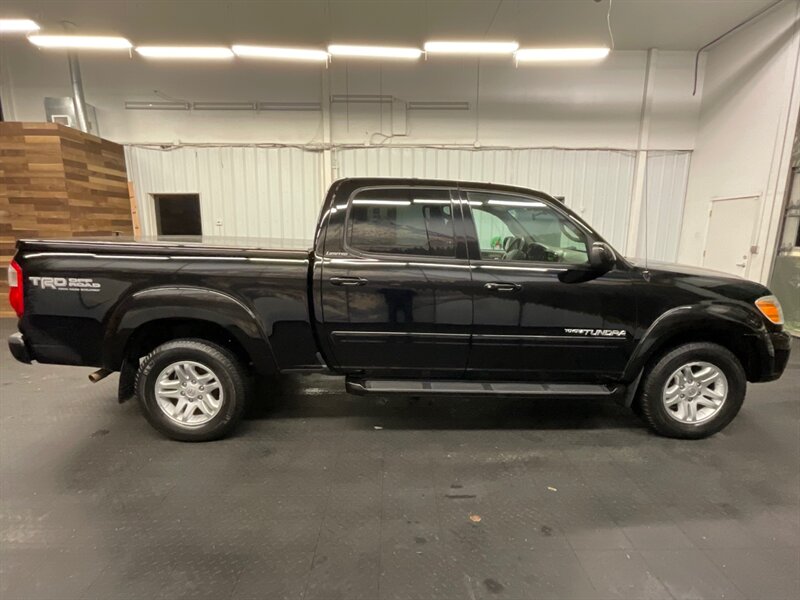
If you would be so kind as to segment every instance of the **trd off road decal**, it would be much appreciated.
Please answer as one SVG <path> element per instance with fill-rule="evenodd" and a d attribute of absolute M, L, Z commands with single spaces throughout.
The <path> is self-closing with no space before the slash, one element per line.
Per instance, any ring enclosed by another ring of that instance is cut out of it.
<path fill-rule="evenodd" d="M 627 333 L 625 330 L 613 329 L 592 329 L 570 328 L 565 328 L 564 331 L 567 334 L 589 337 L 620 338 L 625 338 Z"/>
<path fill-rule="evenodd" d="M 93 281 L 93 279 L 89 278 L 55 277 L 45 277 L 31 276 L 27 278 L 33 286 L 43 290 L 47 289 L 59 291 L 70 291 L 99 292 L 101 288 L 101 284 Z"/>

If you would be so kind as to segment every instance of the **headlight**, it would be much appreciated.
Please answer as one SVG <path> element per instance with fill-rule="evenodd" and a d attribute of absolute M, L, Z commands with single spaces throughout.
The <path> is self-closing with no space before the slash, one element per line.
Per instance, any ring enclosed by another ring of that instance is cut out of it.
<path fill-rule="evenodd" d="M 778 299 L 772 295 L 759 298 L 754 302 L 759 311 L 771 322 L 777 325 L 780 325 L 784 324 L 784 318 L 781 305 Z"/>

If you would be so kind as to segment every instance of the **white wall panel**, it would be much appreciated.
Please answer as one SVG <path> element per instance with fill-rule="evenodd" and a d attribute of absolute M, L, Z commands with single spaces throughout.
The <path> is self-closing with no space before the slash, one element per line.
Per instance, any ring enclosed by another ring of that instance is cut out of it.
<path fill-rule="evenodd" d="M 691 152 L 649 152 L 647 161 L 645 195 L 642 208 L 637 256 L 660 261 L 675 262 L 677 258 L 691 155 Z M 645 242 L 648 250 L 645 255 Z"/>
<path fill-rule="evenodd" d="M 800 106 L 800 3 L 796 0 L 780 5 L 747 27 L 722 41 L 708 51 L 696 147 L 693 155 L 680 242 L 679 260 L 688 264 L 702 264 L 711 203 L 716 198 L 755 196 L 760 198 L 760 212 L 753 252 L 749 253 L 744 276 L 765 283 L 772 265 L 788 178 L 789 160 Z M 731 256 L 739 257 L 741 249 L 730 245 Z"/>
<path fill-rule="evenodd" d="M 294 148 L 224 147 L 185 147 L 168 151 L 129 145 L 126 150 L 129 174 L 133 182 L 144 236 L 157 235 L 152 195 L 160 193 L 198 193 L 200 197 L 203 231 L 205 235 L 311 240 L 324 193 L 321 180 L 321 154 Z"/>
<path fill-rule="evenodd" d="M 616 247 L 627 254 L 643 256 L 646 237 L 650 259 L 673 261 L 676 257 L 690 156 L 689 152 L 650 152 L 647 168 L 647 210 L 643 212 L 641 227 L 648 225 L 637 252 L 625 251 L 635 159 L 633 152 L 606 150 L 514 149 L 485 149 L 477 150 L 411 147 L 371 147 L 335 149 L 336 176 L 387 176 L 469 180 L 520 185 L 564 197 L 567 205 L 585 218 Z M 200 194 L 203 230 L 206 235 L 311 240 L 324 192 L 321 174 L 321 153 L 294 148 L 224 147 L 185 147 L 170 151 L 132 146 L 125 149 L 145 235 L 157 235 L 152 194 L 188 192 Z"/>
<path fill-rule="evenodd" d="M 447 178 L 510 184 L 533 188 L 558 196 L 564 196 L 566 204 L 596 228 L 617 248 L 623 249 L 625 244 L 635 159 L 633 152 L 610 150 L 517 149 L 483 149 L 479 150 L 432 148 L 373 147 L 340 149 L 335 152 L 338 169 L 337 176 L 389 176 Z"/>

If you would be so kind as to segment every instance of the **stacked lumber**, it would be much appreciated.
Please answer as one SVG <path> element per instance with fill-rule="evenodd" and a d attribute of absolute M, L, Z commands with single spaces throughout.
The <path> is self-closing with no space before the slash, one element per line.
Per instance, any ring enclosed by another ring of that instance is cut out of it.
<path fill-rule="evenodd" d="M 85 236 L 133 235 L 129 189 L 123 147 L 107 140 L 55 123 L 0 122 L 0 265 L 4 269 L 13 254 L 16 240 L 20 238 L 65 238 Z M 0 297 L 0 314 L 8 315 L 10 310 L 4 297 Z M 7 292 L 5 277 L 0 279 L 0 295 L 5 296 Z"/>

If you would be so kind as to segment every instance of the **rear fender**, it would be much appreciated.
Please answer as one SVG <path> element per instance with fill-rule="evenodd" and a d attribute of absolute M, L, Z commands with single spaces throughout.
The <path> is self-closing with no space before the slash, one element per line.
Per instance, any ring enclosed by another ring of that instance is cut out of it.
<path fill-rule="evenodd" d="M 223 292 L 202 288 L 175 286 L 165 286 L 139 291 L 125 298 L 112 313 L 105 327 L 103 354 L 105 365 L 108 369 L 119 370 L 126 356 L 126 349 L 131 338 L 140 327 L 156 321 L 181 320 L 203 321 L 219 326 L 235 339 L 248 355 L 257 370 L 266 375 L 277 373 L 277 362 L 254 312 L 239 300 Z"/>

